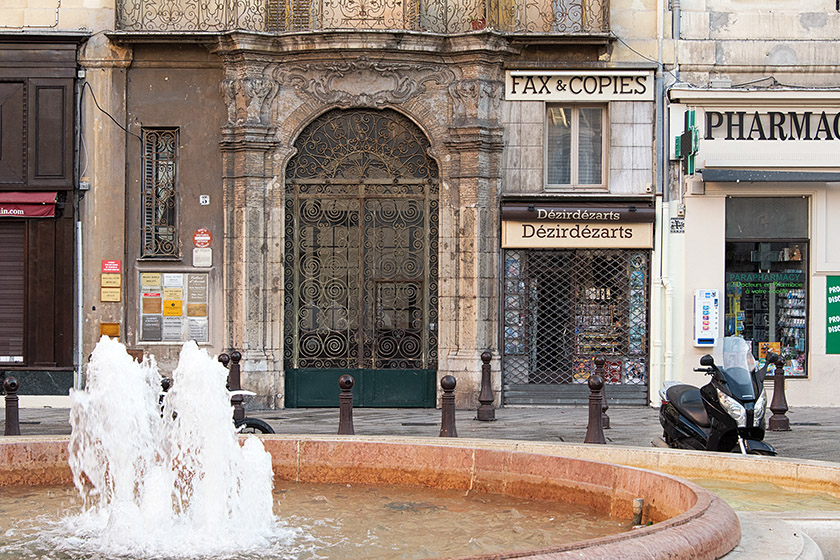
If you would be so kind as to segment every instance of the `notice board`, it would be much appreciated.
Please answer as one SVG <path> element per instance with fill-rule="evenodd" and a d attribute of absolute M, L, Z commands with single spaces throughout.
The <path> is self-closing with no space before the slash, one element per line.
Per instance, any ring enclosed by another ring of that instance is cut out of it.
<path fill-rule="evenodd" d="M 139 293 L 140 342 L 170 342 L 177 343 L 189 340 L 200 342 L 209 342 L 209 277 L 208 273 L 188 272 L 140 272 Z"/>

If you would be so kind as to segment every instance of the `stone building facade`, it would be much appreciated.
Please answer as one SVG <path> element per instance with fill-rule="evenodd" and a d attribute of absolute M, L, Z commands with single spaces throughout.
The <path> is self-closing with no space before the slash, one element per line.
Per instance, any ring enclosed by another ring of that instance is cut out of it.
<path fill-rule="evenodd" d="M 158 0 L 126 0 L 93 8 L 86 20 L 71 1 L 75 25 L 87 35 L 78 50 L 79 158 L 76 197 L 81 228 L 77 347 L 86 356 L 101 335 L 119 336 L 132 350 L 154 355 L 164 371 L 174 368 L 182 341 L 192 339 L 213 353 L 236 348 L 244 354 L 244 386 L 259 393 L 252 406 L 323 406 L 332 404 L 337 375 L 352 369 L 357 379 L 357 402 L 367 406 L 435 406 L 439 378 L 450 373 L 458 379 L 458 406 L 475 407 L 480 378 L 480 353 L 490 349 L 496 404 L 554 404 L 579 402 L 594 355 L 607 354 L 613 402 L 645 404 L 657 369 L 658 218 L 657 103 L 661 74 L 657 72 L 667 11 L 656 3 L 581 2 L 527 3 L 509 12 L 494 4 L 463 4 L 445 25 L 428 6 L 395 24 L 386 13 L 372 25 L 325 24 L 328 14 L 312 14 L 302 28 L 290 14 L 270 11 L 221 16 L 213 11 L 156 19 Z M 590 232 L 574 243 L 513 241 L 512 232 L 529 227 Z M 509 84 L 529 75 L 536 94 L 550 81 L 554 90 L 578 91 L 579 97 L 516 97 Z M 109 9 L 115 14 L 113 26 L 101 21 Z M 548 217 L 531 221 L 531 206 Z"/>
<path fill-rule="evenodd" d="M 668 90 L 664 117 L 669 119 L 670 167 L 664 218 L 682 226 L 666 235 L 662 249 L 666 276 L 673 287 L 671 340 L 664 342 L 669 360 L 667 377 L 701 383 L 701 376 L 690 372 L 703 353 L 716 353 L 718 346 L 698 343 L 695 304 L 697 293 L 714 293 L 718 300 L 719 336 L 739 335 L 751 341 L 757 360 L 769 350 L 781 354 L 785 360 L 787 402 L 794 406 L 835 406 L 840 402 L 834 381 L 840 366 L 833 322 L 839 320 L 830 298 L 839 271 L 833 219 L 838 207 L 835 192 L 840 169 L 836 154 L 835 118 L 840 108 L 840 84 L 835 77 L 840 59 L 833 43 L 840 25 L 840 16 L 834 4 L 769 2 L 750 10 L 724 1 L 708 1 L 701 4 L 682 2 L 681 16 L 673 22 L 678 40 L 675 73 L 680 81 Z M 686 132 L 686 113 L 692 115 L 698 139 L 693 171 L 673 153 L 674 139 Z"/>

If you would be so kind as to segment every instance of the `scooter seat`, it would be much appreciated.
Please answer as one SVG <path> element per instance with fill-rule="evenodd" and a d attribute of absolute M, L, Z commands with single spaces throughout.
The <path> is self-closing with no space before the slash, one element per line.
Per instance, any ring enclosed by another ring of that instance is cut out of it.
<path fill-rule="evenodd" d="M 684 384 L 678 384 L 668 388 L 666 396 L 678 411 L 696 424 L 697 426 L 706 428 L 710 426 L 708 415 L 702 401 L 701 394 L 699 389 L 690 385 Z"/>

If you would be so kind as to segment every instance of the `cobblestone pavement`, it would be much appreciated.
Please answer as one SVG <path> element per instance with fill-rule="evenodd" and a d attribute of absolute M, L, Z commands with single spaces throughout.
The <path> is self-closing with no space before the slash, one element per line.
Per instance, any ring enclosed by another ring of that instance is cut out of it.
<path fill-rule="evenodd" d="M 586 407 L 507 407 L 495 410 L 496 420 L 491 422 L 476 421 L 474 410 L 456 410 L 456 427 L 460 438 L 516 439 L 553 442 L 583 443 L 589 415 Z M 840 462 L 840 408 L 794 408 L 787 413 L 791 426 L 790 432 L 767 432 L 766 441 L 776 447 L 782 457 Z M 440 431 L 441 411 L 433 409 L 388 409 L 356 408 L 354 412 L 354 427 L 357 435 L 387 435 L 437 437 Z M 638 407 L 611 407 L 608 411 L 611 428 L 604 432 L 608 444 L 642 447 L 651 447 L 651 441 L 661 435 L 657 409 Z M 310 409 L 249 410 L 248 415 L 268 422 L 278 434 L 336 434 L 338 426 L 338 409 Z M 20 409 L 21 434 L 26 435 L 70 434 L 69 410 L 60 408 Z M 0 434 L 4 427 L 3 416 L 0 412 Z"/>

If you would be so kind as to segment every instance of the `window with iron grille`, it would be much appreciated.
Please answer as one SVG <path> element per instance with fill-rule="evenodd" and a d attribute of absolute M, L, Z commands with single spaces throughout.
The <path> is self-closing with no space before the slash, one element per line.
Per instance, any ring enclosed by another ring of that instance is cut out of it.
<path fill-rule="evenodd" d="M 649 251 L 604 249 L 505 250 L 503 317 L 504 323 L 504 374 L 506 386 L 524 384 L 584 384 L 594 369 L 593 358 L 601 354 L 605 359 L 605 381 L 615 384 L 646 385 L 648 376 L 648 299 Z"/>
<path fill-rule="evenodd" d="M 176 211 L 176 183 L 178 151 L 178 128 L 143 128 L 142 133 L 142 212 L 141 216 L 142 230 L 141 257 L 178 257 Z"/>
<path fill-rule="evenodd" d="M 605 169 L 606 109 L 600 106 L 583 106 L 548 104 L 546 108 L 546 182 L 548 187 L 572 187 L 597 188 L 605 186 Z"/>

